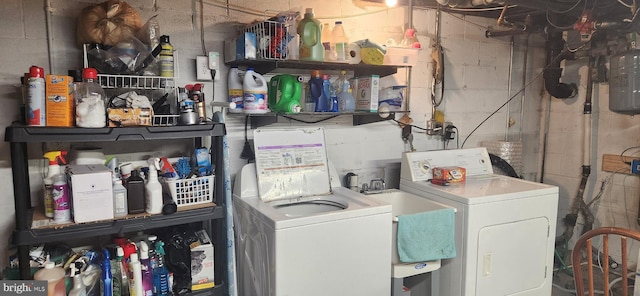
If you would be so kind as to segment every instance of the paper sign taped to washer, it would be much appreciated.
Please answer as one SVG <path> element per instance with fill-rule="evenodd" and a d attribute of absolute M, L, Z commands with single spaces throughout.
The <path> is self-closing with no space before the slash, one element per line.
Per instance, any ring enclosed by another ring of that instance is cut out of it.
<path fill-rule="evenodd" d="M 259 129 L 254 131 L 254 145 L 256 153 L 256 165 L 259 195 L 263 201 L 268 201 L 299 197 L 330 194 L 331 190 L 324 132 L 323 128 L 314 128 L 310 129 L 278 130 L 263 130 Z"/>

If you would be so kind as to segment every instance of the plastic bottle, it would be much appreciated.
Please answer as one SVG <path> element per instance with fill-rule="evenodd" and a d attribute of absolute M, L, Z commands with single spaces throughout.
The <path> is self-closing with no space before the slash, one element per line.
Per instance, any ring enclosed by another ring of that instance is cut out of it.
<path fill-rule="evenodd" d="M 322 43 L 324 50 L 324 61 L 332 61 L 336 60 L 335 53 L 332 49 L 332 31 L 329 23 L 323 23 L 322 28 L 322 33 L 321 31 L 322 37 Z"/>
<path fill-rule="evenodd" d="M 112 174 L 112 183 L 113 187 L 112 189 L 113 193 L 114 211 L 114 217 L 123 217 L 128 214 L 127 199 L 127 190 L 122 184 L 121 178 L 116 174 Z"/>
<path fill-rule="evenodd" d="M 334 27 L 332 31 L 332 47 L 335 54 L 335 60 L 338 62 L 346 62 L 349 55 L 349 45 L 348 47 L 349 42 L 343 28 L 342 21 L 336 21 Z"/>
<path fill-rule="evenodd" d="M 164 242 L 160 241 L 155 242 L 156 265 L 154 266 L 153 273 L 154 295 L 159 295 L 161 296 L 170 295 L 171 291 L 170 292 L 169 277 L 169 272 L 164 263 L 164 254 L 165 256 L 164 247 Z"/>
<path fill-rule="evenodd" d="M 322 77 L 323 82 L 322 85 L 322 93 L 316 105 L 316 112 L 330 112 L 332 111 L 331 100 L 331 88 L 332 88 L 330 80 L 330 76 L 326 74 L 325 73 Z"/>
<path fill-rule="evenodd" d="M 348 79 L 346 77 L 346 70 L 340 70 L 340 73 L 338 77 L 334 82 L 333 85 L 338 95 L 342 92 L 343 86 L 345 82 L 348 82 Z"/>
<path fill-rule="evenodd" d="M 149 247 L 145 241 L 140 241 L 140 260 L 142 280 L 142 285 L 144 296 L 153 296 L 153 277 L 152 270 L 149 257 Z"/>
<path fill-rule="evenodd" d="M 149 166 L 149 174 L 147 182 L 145 186 L 145 194 L 146 212 L 150 214 L 158 214 L 162 213 L 163 202 L 162 191 L 162 187 L 158 180 L 157 171 L 154 166 Z"/>
<path fill-rule="evenodd" d="M 74 93 L 74 98 L 76 105 L 76 126 L 87 128 L 98 128 L 106 126 L 106 96 L 104 91 L 100 85 L 94 81 L 97 79 L 97 71 L 93 68 L 85 68 L 83 71 L 83 82 L 79 84 Z"/>
<path fill-rule="evenodd" d="M 267 107 L 268 99 L 268 86 L 265 78 L 261 75 L 255 72 L 252 68 L 248 68 L 245 74 L 243 84 L 243 108 L 245 113 L 253 114 L 258 113 L 266 113 L 269 111 Z"/>
<path fill-rule="evenodd" d="M 48 288 L 47 296 L 65 296 L 65 287 L 64 280 L 65 273 L 64 269 L 60 267 L 56 267 L 53 262 L 46 262 L 43 269 L 38 270 L 34 275 L 34 280 L 47 281 Z"/>
<path fill-rule="evenodd" d="M 69 193 L 69 189 L 66 180 L 66 176 L 63 174 L 57 174 L 52 178 L 53 182 L 52 187 L 52 195 L 54 211 L 54 221 L 60 223 L 67 222 L 71 221 L 71 203 Z"/>
<path fill-rule="evenodd" d="M 27 124 L 30 126 L 46 126 L 45 103 L 46 103 L 45 90 L 44 69 L 37 66 L 31 66 L 29 72 L 29 77 L 27 81 L 27 108 L 26 112 L 27 118 Z"/>
<path fill-rule="evenodd" d="M 82 279 L 82 275 L 80 271 L 76 267 L 75 262 L 70 265 L 71 270 L 70 272 L 70 276 L 73 280 L 73 286 L 71 290 L 69 291 L 68 296 L 85 296 L 87 295 L 86 290 L 86 288 L 83 283 Z"/>
<path fill-rule="evenodd" d="M 240 77 L 240 72 L 237 67 L 232 67 L 229 72 L 228 77 L 228 101 L 235 103 L 235 108 L 229 110 L 230 113 L 243 113 L 243 83 L 241 75 Z"/>
<path fill-rule="evenodd" d="M 103 296 L 113 296 L 113 277 L 111 272 L 110 255 L 107 249 L 103 250 L 104 257 L 101 266 L 102 271 L 101 276 L 101 288 Z"/>
<path fill-rule="evenodd" d="M 339 112 L 354 112 L 355 110 L 355 99 L 352 93 L 352 90 L 350 86 L 350 82 L 347 80 L 345 81 L 344 81 L 342 85 L 342 89 L 338 96 Z"/>
<path fill-rule="evenodd" d="M 322 101 L 322 95 L 323 81 L 321 72 L 318 70 L 313 70 L 311 73 L 311 77 L 309 81 L 309 91 L 311 95 L 311 99 L 315 103 L 314 112 L 324 112 L 328 106 L 327 106 L 326 102 Z"/>
<path fill-rule="evenodd" d="M 269 83 L 268 105 L 270 110 L 274 112 L 293 113 L 298 113 L 301 111 L 300 98 L 302 94 L 302 88 L 301 84 L 302 78 L 301 76 L 295 76 L 288 74 L 283 74 L 272 77 Z"/>
<path fill-rule="evenodd" d="M 170 37 L 167 35 L 161 35 L 160 38 L 160 45 L 162 49 L 159 56 L 160 74 L 161 77 L 174 77 L 174 60 L 173 47 L 170 42 Z"/>
<path fill-rule="evenodd" d="M 331 85 L 329 90 L 330 94 L 330 100 L 329 98 L 330 109 L 329 107 L 330 112 L 339 112 L 339 106 L 337 93 L 334 87 L 332 86 Z"/>
<path fill-rule="evenodd" d="M 138 253 L 134 253 L 130 255 L 129 262 L 129 270 L 130 274 L 129 278 L 130 286 L 130 296 L 144 296 L 144 292 L 142 284 L 142 269 L 140 261 L 138 259 Z"/>
<path fill-rule="evenodd" d="M 130 177 L 128 178 L 126 183 L 127 195 L 127 202 L 128 210 L 129 214 L 134 214 L 141 213 L 145 211 L 145 187 L 144 180 L 140 176 L 138 170 L 133 170 Z"/>
<path fill-rule="evenodd" d="M 44 186 L 44 193 L 43 198 L 45 214 L 46 217 L 52 218 L 54 217 L 53 200 L 52 195 L 53 177 L 56 175 L 61 173 L 59 163 L 66 164 L 64 157 L 67 153 L 66 151 L 49 151 L 42 156 L 48 160 L 49 164 L 48 168 L 47 175 L 43 180 Z"/>
<path fill-rule="evenodd" d="M 313 8 L 306 8 L 304 18 L 298 23 L 297 32 L 299 34 L 301 39 L 299 51 L 299 59 L 303 60 L 324 61 L 324 48 L 322 44 L 322 35 L 320 22 L 314 18 Z"/>
<path fill-rule="evenodd" d="M 120 292 L 122 296 L 129 296 L 129 286 L 128 269 L 124 261 L 124 251 L 121 246 L 117 246 L 116 249 L 116 273 L 113 273 L 114 283 L 119 280 L 120 288 Z"/>

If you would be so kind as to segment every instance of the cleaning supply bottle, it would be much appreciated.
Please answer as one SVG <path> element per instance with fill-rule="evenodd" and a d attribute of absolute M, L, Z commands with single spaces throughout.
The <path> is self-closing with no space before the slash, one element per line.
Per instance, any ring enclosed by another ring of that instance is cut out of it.
<path fill-rule="evenodd" d="M 145 187 L 144 180 L 140 176 L 138 170 L 133 170 L 130 177 L 126 180 L 127 198 L 127 205 L 129 214 L 134 214 L 141 213 L 145 211 Z"/>
<path fill-rule="evenodd" d="M 311 98 L 315 103 L 314 112 L 323 112 L 327 107 L 326 101 L 322 101 L 322 95 L 323 81 L 321 71 L 317 70 L 313 70 L 311 73 L 311 77 L 309 81 L 309 87 Z"/>
<path fill-rule="evenodd" d="M 128 268 L 124 260 L 124 249 L 120 246 L 116 246 L 116 271 L 113 275 L 114 279 L 114 287 L 117 280 L 120 286 L 120 292 L 122 296 L 129 296 L 129 287 Z"/>
<path fill-rule="evenodd" d="M 149 247 L 145 241 L 140 241 L 140 260 L 142 280 L 142 285 L 144 296 L 153 296 L 153 279 L 152 270 L 149 257 Z"/>
<path fill-rule="evenodd" d="M 103 296 L 113 296 L 113 277 L 111 272 L 110 255 L 109 251 L 105 248 L 103 251 L 103 260 L 101 266 L 102 271 L 101 276 L 101 288 Z"/>
<path fill-rule="evenodd" d="M 66 161 L 64 157 L 68 153 L 65 151 L 58 150 L 56 151 L 49 151 L 42 156 L 47 159 L 49 163 L 48 167 L 47 176 L 43 179 L 44 187 L 44 204 L 45 216 L 50 218 L 54 218 L 53 202 L 52 193 L 53 177 L 61 172 L 59 163 L 66 164 Z"/>
<path fill-rule="evenodd" d="M 229 110 L 230 113 L 243 113 L 243 82 L 241 77 L 240 72 L 237 67 L 232 67 L 229 72 L 228 77 L 228 101 L 235 103 L 235 108 Z"/>
<path fill-rule="evenodd" d="M 243 109 L 245 113 L 253 114 L 260 113 L 266 113 L 269 111 L 267 107 L 268 99 L 268 86 L 264 77 L 253 70 L 253 68 L 248 68 L 245 74 L 243 84 Z"/>
<path fill-rule="evenodd" d="M 350 82 L 347 80 L 342 83 L 342 89 L 338 95 L 339 112 L 354 112 L 355 110 L 355 99 L 352 93 L 352 90 L 350 86 Z"/>
<path fill-rule="evenodd" d="M 162 187 L 158 180 L 157 171 L 155 166 L 151 165 L 150 164 L 149 169 L 148 179 L 145 188 L 145 194 L 146 212 L 150 214 L 158 214 L 162 213 L 163 202 L 162 191 Z"/>
<path fill-rule="evenodd" d="M 45 89 L 44 68 L 36 66 L 31 66 L 29 70 L 29 76 L 27 80 L 27 108 L 26 112 L 27 122 L 28 126 L 46 126 L 45 107 L 46 100 L 45 93 Z"/>
<path fill-rule="evenodd" d="M 55 175 L 52 179 L 53 180 L 52 189 L 52 195 L 54 211 L 54 221 L 60 223 L 67 222 L 71 221 L 71 202 L 69 194 L 69 188 L 66 181 L 66 177 L 63 173 Z"/>
<path fill-rule="evenodd" d="M 159 55 L 160 75 L 162 77 L 174 77 L 174 60 L 173 47 L 170 42 L 170 37 L 167 35 L 161 35 L 160 38 L 160 45 L 162 49 Z"/>
<path fill-rule="evenodd" d="M 142 284 L 142 269 L 140 261 L 138 259 L 138 253 L 134 253 L 130 255 L 129 262 L 129 270 L 130 274 L 129 278 L 130 286 L 130 296 L 144 296 L 144 292 Z"/>
<path fill-rule="evenodd" d="M 302 94 L 302 88 L 301 84 L 302 78 L 301 76 L 295 76 L 288 74 L 283 74 L 272 77 L 269 83 L 268 104 L 270 110 L 274 112 L 291 113 L 298 113 L 301 111 L 300 98 Z"/>
<path fill-rule="evenodd" d="M 340 70 L 340 74 L 339 74 L 337 79 L 333 82 L 333 85 L 336 90 L 336 91 L 339 96 L 343 88 L 344 83 L 347 82 L 348 82 L 348 80 L 346 76 L 346 70 Z"/>
<path fill-rule="evenodd" d="M 68 296 L 86 296 L 87 294 L 85 285 L 83 284 L 81 271 L 77 268 L 75 263 L 70 264 L 70 276 L 73 280 L 73 286 L 71 290 L 69 291 Z"/>
<path fill-rule="evenodd" d="M 122 184 L 120 176 L 112 173 L 112 185 L 114 208 L 114 217 L 123 217 L 128 214 L 127 199 L 127 190 Z"/>
<path fill-rule="evenodd" d="M 100 85 L 94 81 L 97 79 L 97 71 L 93 68 L 85 68 L 83 71 L 83 82 L 79 84 L 74 93 L 74 97 L 76 109 L 76 126 L 86 128 L 100 128 L 106 126 L 106 94 Z"/>
<path fill-rule="evenodd" d="M 316 112 L 331 112 L 331 87 L 330 76 L 326 74 L 325 73 L 322 77 L 322 89 L 321 94 L 316 105 Z"/>
<path fill-rule="evenodd" d="M 349 45 L 348 47 L 349 42 L 343 28 L 342 21 L 336 21 L 333 29 L 331 33 L 332 37 L 332 48 L 335 53 L 335 60 L 338 62 L 346 62 L 349 55 Z"/>
<path fill-rule="evenodd" d="M 322 43 L 324 50 L 324 61 L 333 61 L 335 60 L 335 56 L 331 46 L 332 46 L 332 31 L 329 23 L 323 23 L 322 26 L 321 36 L 322 38 Z"/>
<path fill-rule="evenodd" d="M 65 296 L 65 287 L 64 280 L 65 272 L 63 268 L 55 266 L 54 262 L 49 262 L 49 261 L 45 263 L 44 268 L 37 271 L 34 275 L 34 280 L 43 281 L 47 281 L 47 296 Z"/>
<path fill-rule="evenodd" d="M 153 269 L 153 277 L 154 291 L 154 295 L 158 295 L 163 296 L 170 295 L 171 291 L 170 292 L 169 277 L 169 272 L 164 263 L 164 258 L 165 254 L 164 249 L 164 241 L 156 241 L 155 245 L 156 264 Z"/>
<path fill-rule="evenodd" d="M 339 112 L 339 106 L 337 93 L 334 87 L 332 86 L 330 86 L 330 103 L 330 109 L 329 107 L 330 112 Z"/>
<path fill-rule="evenodd" d="M 322 35 L 320 22 L 315 18 L 313 8 L 306 8 L 303 19 L 298 23 L 297 32 L 300 36 L 301 39 L 299 51 L 299 59 L 301 60 L 324 61 L 324 48 L 322 44 Z"/>

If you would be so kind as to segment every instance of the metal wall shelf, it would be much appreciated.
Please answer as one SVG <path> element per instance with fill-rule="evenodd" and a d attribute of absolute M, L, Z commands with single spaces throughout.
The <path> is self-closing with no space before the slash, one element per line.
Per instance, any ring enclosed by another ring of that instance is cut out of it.
<path fill-rule="evenodd" d="M 354 126 L 390 120 L 395 118 L 395 112 L 389 112 L 387 117 L 382 118 L 380 113 L 370 112 L 346 112 L 342 113 L 326 112 L 304 112 L 292 114 L 274 113 L 268 112 L 270 113 L 258 114 L 232 113 L 227 114 L 230 116 L 240 116 L 247 117 L 250 122 L 251 128 L 253 129 L 272 124 L 277 123 L 279 118 L 284 118 L 304 123 L 312 124 L 317 123 L 340 116 L 352 116 Z"/>
<path fill-rule="evenodd" d="M 349 70 L 354 72 L 354 76 L 361 76 L 378 75 L 382 77 L 397 73 L 397 68 L 410 67 L 408 66 L 376 65 L 360 64 L 355 64 L 328 62 L 307 61 L 297 60 L 238 60 L 226 63 L 227 66 L 246 67 L 252 67 L 257 73 L 264 74 L 279 68 L 294 69 L 319 70 Z"/>

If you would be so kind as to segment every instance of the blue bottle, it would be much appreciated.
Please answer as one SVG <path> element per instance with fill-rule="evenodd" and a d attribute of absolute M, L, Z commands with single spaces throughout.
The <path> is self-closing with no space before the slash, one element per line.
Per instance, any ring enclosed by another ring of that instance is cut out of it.
<path fill-rule="evenodd" d="M 320 70 L 315 70 L 311 72 L 311 77 L 309 81 L 309 90 L 311 95 L 311 99 L 315 104 L 315 109 L 312 111 L 319 112 L 324 112 L 328 108 L 327 104 L 321 101 L 322 95 L 323 80 Z"/>
<path fill-rule="evenodd" d="M 330 112 L 339 112 L 339 102 L 337 92 L 333 87 L 332 85 L 329 85 L 330 93 Z"/>
<path fill-rule="evenodd" d="M 322 81 L 322 93 L 316 105 L 316 112 L 332 112 L 331 99 L 331 90 L 332 88 L 330 80 L 330 76 L 326 74 L 322 76 L 323 83 Z M 337 101 L 337 96 L 336 99 Z M 336 106 L 337 108 L 337 103 Z"/>
<path fill-rule="evenodd" d="M 104 255 L 101 268 L 102 268 L 101 282 L 103 291 L 102 295 L 107 296 L 113 296 L 113 281 L 110 263 L 110 255 L 108 249 L 103 249 Z"/>
<path fill-rule="evenodd" d="M 168 269 L 164 266 L 164 257 L 165 253 L 163 248 L 164 244 L 162 241 L 158 240 L 155 244 L 155 259 L 156 263 L 153 269 L 153 295 L 166 296 L 172 294 L 169 286 L 169 273 Z"/>

